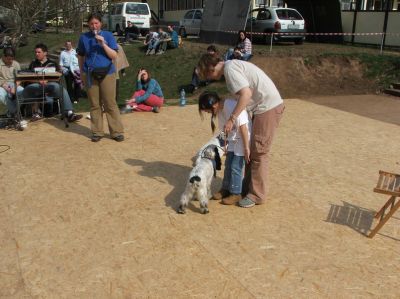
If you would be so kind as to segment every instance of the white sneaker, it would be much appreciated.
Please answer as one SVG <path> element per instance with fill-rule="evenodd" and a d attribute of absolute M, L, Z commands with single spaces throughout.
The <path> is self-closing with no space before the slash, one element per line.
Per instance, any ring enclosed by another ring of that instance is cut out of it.
<path fill-rule="evenodd" d="M 130 105 L 126 105 L 125 107 L 120 110 L 121 115 L 122 114 L 130 113 L 134 110 L 133 109 Z"/>

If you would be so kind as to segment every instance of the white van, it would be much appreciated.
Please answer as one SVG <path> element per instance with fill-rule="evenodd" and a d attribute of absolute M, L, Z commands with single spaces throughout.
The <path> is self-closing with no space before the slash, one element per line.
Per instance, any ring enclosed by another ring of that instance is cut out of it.
<path fill-rule="evenodd" d="M 102 18 L 102 22 L 104 27 L 110 31 L 118 33 L 118 35 L 122 35 L 124 30 L 127 26 L 127 21 L 131 22 L 139 28 L 142 35 L 144 35 L 148 33 L 150 29 L 151 12 L 148 4 L 139 2 L 122 2 L 118 3 L 111 3 L 111 26 L 108 25 L 109 19 L 109 15 L 105 14 Z"/>

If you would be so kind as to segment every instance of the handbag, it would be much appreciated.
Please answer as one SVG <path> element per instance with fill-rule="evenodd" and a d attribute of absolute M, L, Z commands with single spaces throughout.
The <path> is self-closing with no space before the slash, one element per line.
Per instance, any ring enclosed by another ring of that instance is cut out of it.
<path fill-rule="evenodd" d="M 112 63 L 111 62 L 108 66 L 104 67 L 97 67 L 93 69 L 91 73 L 94 79 L 99 80 L 103 80 L 108 73 L 111 67 Z"/>

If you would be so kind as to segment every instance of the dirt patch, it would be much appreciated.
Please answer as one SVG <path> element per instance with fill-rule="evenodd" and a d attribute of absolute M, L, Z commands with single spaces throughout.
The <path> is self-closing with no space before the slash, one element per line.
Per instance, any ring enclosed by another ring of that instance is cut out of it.
<path fill-rule="evenodd" d="M 400 233 L 398 212 L 385 225 L 377 236 L 371 240 L 362 235 L 370 228 L 374 213 L 389 197 L 372 192 L 380 169 L 398 173 L 400 145 L 395 137 L 400 134 L 399 101 L 387 96 L 358 96 L 315 97 L 307 100 L 285 99 L 286 109 L 271 151 L 270 190 L 267 203 L 250 209 L 227 206 L 211 201 L 209 215 L 200 215 L 198 202 L 193 202 L 185 215 L 178 215 L 175 211 L 192 163 L 190 158 L 211 135 L 209 115 L 202 122 L 195 105 L 162 108 L 161 113 L 135 113 L 122 115 L 126 140 L 120 144 L 106 137 L 98 143 L 90 143 L 90 120 L 84 119 L 66 129 L 59 119 L 47 119 L 29 124 L 24 132 L 0 130 L 0 144 L 9 145 L 9 151 L 0 146 L 0 281 L 0 298 L 298 298 L 400 298 L 398 283 L 400 268 L 398 259 Z M 223 173 L 219 171 L 213 185 L 214 193 L 221 185 Z"/>
<path fill-rule="evenodd" d="M 365 78 L 364 73 L 364 67 L 359 60 L 343 57 L 317 57 L 310 59 L 299 57 L 254 57 L 252 62 L 257 65 L 267 73 L 275 83 L 284 98 L 300 97 L 301 98 L 312 96 L 325 95 L 345 95 L 374 93 L 378 88 L 373 80 Z"/>

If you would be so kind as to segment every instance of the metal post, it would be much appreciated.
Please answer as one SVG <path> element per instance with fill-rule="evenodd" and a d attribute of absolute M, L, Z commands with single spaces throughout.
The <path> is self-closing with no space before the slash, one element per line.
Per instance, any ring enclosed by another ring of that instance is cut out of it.
<path fill-rule="evenodd" d="M 382 32 L 381 35 L 382 35 L 380 49 L 380 55 L 384 54 L 383 53 L 383 47 L 385 39 L 385 32 Z"/>
<path fill-rule="evenodd" d="M 386 3 L 385 10 L 385 14 L 383 27 L 383 31 L 381 45 L 381 53 L 382 55 L 382 50 L 384 46 L 385 42 L 386 35 L 387 29 L 388 20 L 389 16 L 389 4 L 391 4 L 389 0 L 387 0 Z"/>
<path fill-rule="evenodd" d="M 272 52 L 272 48 L 273 40 L 274 33 L 271 34 L 270 48 L 270 52 Z"/>

